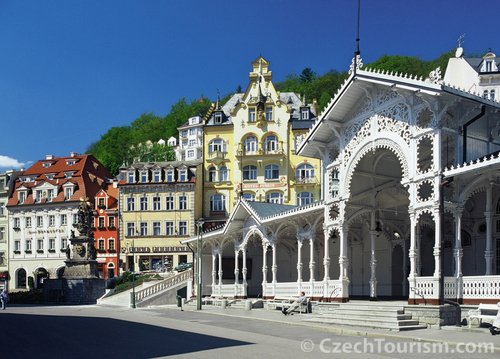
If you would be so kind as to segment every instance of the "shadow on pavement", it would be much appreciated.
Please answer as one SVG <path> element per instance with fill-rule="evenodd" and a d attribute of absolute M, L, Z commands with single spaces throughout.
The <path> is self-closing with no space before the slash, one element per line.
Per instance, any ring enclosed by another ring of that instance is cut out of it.
<path fill-rule="evenodd" d="M 11 314 L 3 313 L 0 317 L 0 324 L 3 329 L 0 341 L 0 358 L 27 358 L 33 356 L 37 358 L 55 358 L 62 357 L 81 358 L 97 357 L 112 358 L 119 357 L 124 358 L 149 358 L 166 356 L 234 346 L 247 345 L 252 343 L 166 328 L 145 324 L 106 318 Z"/>

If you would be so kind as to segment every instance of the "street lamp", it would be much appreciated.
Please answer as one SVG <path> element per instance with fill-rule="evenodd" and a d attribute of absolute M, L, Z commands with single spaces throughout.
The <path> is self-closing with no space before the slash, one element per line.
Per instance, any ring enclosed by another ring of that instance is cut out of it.
<path fill-rule="evenodd" d="M 201 291 L 202 285 L 202 255 L 201 253 L 202 249 L 203 229 L 204 219 L 200 218 L 196 223 L 198 228 L 197 247 L 197 256 L 196 260 L 197 264 L 196 283 L 197 310 L 202 310 L 202 305 L 201 297 L 202 295 Z"/>
<path fill-rule="evenodd" d="M 133 269 L 134 269 L 132 273 L 132 291 L 131 306 L 134 310 L 136 307 L 135 288 L 135 242 L 133 238 L 132 243 L 133 262 Z"/>

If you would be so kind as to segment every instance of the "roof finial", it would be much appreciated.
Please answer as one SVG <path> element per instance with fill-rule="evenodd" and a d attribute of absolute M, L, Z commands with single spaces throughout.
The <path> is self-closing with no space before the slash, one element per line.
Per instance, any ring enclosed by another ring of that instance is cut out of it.
<path fill-rule="evenodd" d="M 217 90 L 217 95 L 216 110 L 220 109 L 219 108 L 220 102 L 220 93 L 218 88 Z"/>
<path fill-rule="evenodd" d="M 458 39 L 457 38 L 458 47 L 461 48 L 464 41 L 464 38 L 466 34 L 465 33 L 461 35 L 460 35 Z"/>
<path fill-rule="evenodd" d="M 355 75 L 357 70 L 361 68 L 363 65 L 360 53 L 360 49 L 359 44 L 360 40 L 359 36 L 360 28 L 360 0 L 358 0 L 357 22 L 356 42 L 356 46 L 353 59 L 350 67 L 349 74 L 352 73 Z"/>

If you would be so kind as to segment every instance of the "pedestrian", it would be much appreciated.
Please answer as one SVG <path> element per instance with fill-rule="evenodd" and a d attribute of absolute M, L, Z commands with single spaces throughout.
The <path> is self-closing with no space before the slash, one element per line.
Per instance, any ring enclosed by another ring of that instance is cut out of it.
<path fill-rule="evenodd" d="M 0 299 L 2 310 L 4 310 L 6 309 L 6 305 L 8 301 L 8 295 L 5 289 L 4 288 L 0 294 Z"/>
<path fill-rule="evenodd" d="M 493 336 L 494 335 L 500 334 L 500 302 L 497 303 L 498 309 L 496 317 L 493 322 L 491 327 L 490 328 L 490 332 Z"/>

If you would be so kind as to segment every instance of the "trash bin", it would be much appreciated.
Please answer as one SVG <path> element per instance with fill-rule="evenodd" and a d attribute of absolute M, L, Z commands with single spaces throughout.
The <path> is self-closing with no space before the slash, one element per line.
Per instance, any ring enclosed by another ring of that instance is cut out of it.
<path fill-rule="evenodd" d="M 227 305 L 227 299 L 222 299 L 221 302 L 221 309 L 226 309 Z"/>
<path fill-rule="evenodd" d="M 245 305 L 245 310 L 251 310 L 252 308 L 252 300 L 246 300 Z"/>
<path fill-rule="evenodd" d="M 176 297 L 177 301 L 177 305 L 178 307 L 182 307 L 182 297 L 178 295 Z"/>

